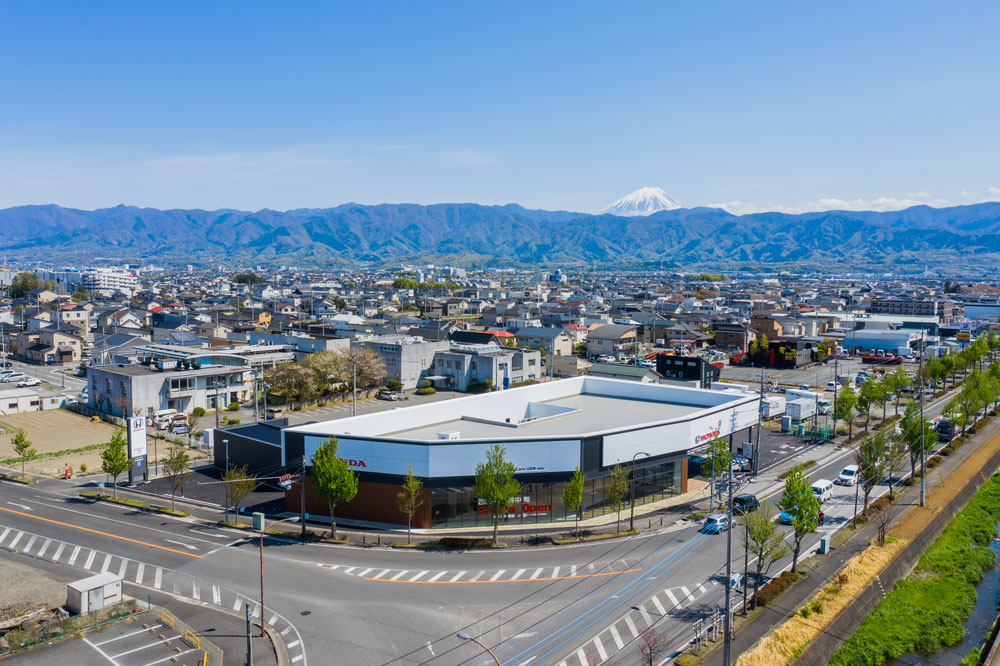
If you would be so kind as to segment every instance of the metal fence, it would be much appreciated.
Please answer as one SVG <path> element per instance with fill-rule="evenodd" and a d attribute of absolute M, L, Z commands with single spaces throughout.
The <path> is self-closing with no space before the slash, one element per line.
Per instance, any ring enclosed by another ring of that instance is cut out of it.
<path fill-rule="evenodd" d="M 92 417 L 96 416 L 104 421 L 120 427 L 126 427 L 126 420 L 121 417 L 113 415 L 101 410 L 77 403 L 67 405 L 66 409 L 85 416 Z"/>
<path fill-rule="evenodd" d="M 86 615 L 66 617 L 65 614 L 54 613 L 27 619 L 17 628 L 7 632 L 0 641 L 0 657 L 5 656 L 67 637 L 99 629 L 110 624 L 148 612 L 150 608 L 149 594 L 144 597 L 124 600 L 114 605 Z"/>
<path fill-rule="evenodd" d="M 909 543 L 896 559 L 837 616 L 815 640 L 806 647 L 795 666 L 825 666 L 835 651 L 849 638 L 853 635 L 863 621 L 883 598 L 883 589 L 888 592 L 912 571 L 920 557 L 954 518 L 968 503 L 979 489 L 989 478 L 981 474 L 972 477 L 939 513 L 931 520 L 926 529 Z M 994 470 L 1000 467 L 1000 450 L 989 459 L 983 470 Z"/>

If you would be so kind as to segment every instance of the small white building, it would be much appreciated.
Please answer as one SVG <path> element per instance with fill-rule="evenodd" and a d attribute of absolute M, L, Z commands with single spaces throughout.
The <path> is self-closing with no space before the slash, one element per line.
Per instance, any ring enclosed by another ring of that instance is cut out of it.
<path fill-rule="evenodd" d="M 120 603 L 122 599 L 122 578 L 110 572 L 106 572 L 67 584 L 67 599 L 66 608 L 72 615 L 84 615 Z"/>

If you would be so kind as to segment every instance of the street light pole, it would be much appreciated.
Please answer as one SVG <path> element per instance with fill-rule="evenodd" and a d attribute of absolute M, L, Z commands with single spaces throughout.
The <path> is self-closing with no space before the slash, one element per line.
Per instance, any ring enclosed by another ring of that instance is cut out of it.
<path fill-rule="evenodd" d="M 630 481 L 630 521 L 629 532 L 633 531 L 634 527 L 635 489 L 635 462 L 638 455 L 650 456 L 650 454 L 645 452 L 636 452 L 632 458 Z"/>
<path fill-rule="evenodd" d="M 356 351 L 352 356 L 353 377 L 352 386 L 352 417 L 356 416 L 357 398 L 357 356 Z"/>
<path fill-rule="evenodd" d="M 479 646 L 489 654 L 494 660 L 497 666 L 500 666 L 501 663 L 496 655 L 492 650 L 475 638 L 464 632 L 459 632 L 455 635 L 462 640 L 470 640 Z"/>
<path fill-rule="evenodd" d="M 223 439 L 223 442 L 225 450 L 225 471 L 228 475 L 229 469 L 229 460 L 228 447 L 229 439 Z M 229 507 L 228 488 L 226 488 L 224 496 L 225 512 L 225 522 L 229 523 Z"/>

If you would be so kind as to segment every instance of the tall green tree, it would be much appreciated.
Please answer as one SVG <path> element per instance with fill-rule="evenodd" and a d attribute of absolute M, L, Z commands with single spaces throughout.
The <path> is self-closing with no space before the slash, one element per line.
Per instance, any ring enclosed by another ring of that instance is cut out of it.
<path fill-rule="evenodd" d="M 925 417 L 921 425 L 920 411 L 918 403 L 912 402 L 906 406 L 900 426 L 901 432 L 900 436 L 904 442 L 909 458 L 911 470 L 911 476 L 915 477 L 917 465 L 921 459 L 921 454 L 929 450 L 937 440 L 937 435 L 929 421 Z M 921 430 L 923 430 L 923 441 L 921 441 Z"/>
<path fill-rule="evenodd" d="M 421 494 L 422 482 L 413 472 L 412 463 L 410 463 L 400 491 L 396 497 L 398 510 L 407 516 L 407 543 L 411 543 L 411 532 L 412 518 L 423 504 L 423 499 Z"/>
<path fill-rule="evenodd" d="M 576 467 L 571 478 L 564 486 L 563 498 L 563 503 L 566 511 L 573 513 L 575 521 L 575 531 L 577 538 L 579 535 L 578 525 L 583 499 L 583 494 L 585 478 L 579 467 Z"/>
<path fill-rule="evenodd" d="M 31 291 L 41 288 L 43 284 L 39 277 L 33 273 L 27 272 L 18 272 L 15 276 L 9 289 L 10 297 L 17 298 L 23 298 Z"/>
<path fill-rule="evenodd" d="M 169 454 L 163 464 L 163 470 L 164 474 L 167 478 L 171 491 L 171 509 L 175 510 L 175 500 L 177 492 L 182 488 L 183 483 L 190 474 L 190 457 L 182 446 L 173 445 L 170 450 Z"/>
<path fill-rule="evenodd" d="M 612 469 L 609 476 L 605 481 L 604 490 L 605 500 L 615 508 L 616 514 L 616 532 L 620 532 L 620 514 L 624 499 L 628 490 L 630 477 L 629 472 L 620 465 L 615 465 Z"/>
<path fill-rule="evenodd" d="M 36 450 L 32 447 L 32 443 L 28 439 L 23 429 L 19 428 L 13 436 L 11 440 L 11 444 L 16 455 L 20 458 L 22 470 L 21 478 L 25 478 L 25 463 L 27 458 L 36 454 Z"/>
<path fill-rule="evenodd" d="M 857 414 L 857 403 L 858 397 L 852 386 L 848 385 L 842 388 L 837 397 L 834 408 L 833 418 L 847 423 L 849 430 L 849 438 L 853 436 L 853 427 Z"/>
<path fill-rule="evenodd" d="M 854 457 L 855 463 L 858 467 L 858 483 L 864 498 L 863 512 L 867 511 L 870 494 L 876 485 L 880 482 L 884 475 L 886 466 L 884 457 L 885 449 L 885 431 L 868 434 L 860 443 Z"/>
<path fill-rule="evenodd" d="M 349 463 L 337 454 L 337 438 L 331 437 L 320 445 L 312 456 L 311 471 L 313 482 L 317 495 L 327 500 L 328 504 L 331 523 L 331 535 L 333 539 L 337 538 L 335 515 L 336 504 L 352 501 L 358 492 L 358 478 L 356 473 L 350 468 Z"/>
<path fill-rule="evenodd" d="M 787 548 L 784 541 L 785 536 L 775 523 L 771 514 L 764 504 L 753 511 L 743 514 L 739 519 L 744 532 L 744 540 L 748 551 L 755 559 L 755 570 L 753 596 L 751 608 L 756 608 L 758 599 L 758 593 L 761 581 L 774 563 L 784 557 L 787 553 Z"/>
<path fill-rule="evenodd" d="M 487 450 L 486 460 L 477 465 L 475 474 L 473 490 L 480 504 L 490 513 L 493 525 L 493 544 L 496 545 L 498 536 L 498 528 L 501 516 L 506 516 L 513 501 L 521 492 L 521 483 L 515 478 L 516 466 L 505 459 L 505 448 L 499 444 L 495 444 Z"/>
<path fill-rule="evenodd" d="M 818 515 L 821 508 L 820 501 L 812 491 L 810 481 L 800 469 L 795 469 L 785 480 L 782 498 L 777 502 L 778 507 L 790 516 L 792 529 L 792 573 L 797 573 L 797 564 L 802 542 L 805 536 L 816 531 L 818 523 Z"/>
<path fill-rule="evenodd" d="M 867 432 L 869 427 L 871 415 L 871 409 L 875 404 L 883 389 L 880 385 L 880 381 L 871 375 L 862 385 L 858 394 L 857 405 L 859 411 L 865 418 L 865 431 Z"/>
<path fill-rule="evenodd" d="M 239 524 L 239 507 L 260 485 L 256 475 L 251 473 L 247 465 L 232 467 L 221 476 L 225 486 L 227 503 L 233 507 L 236 523 Z"/>
<path fill-rule="evenodd" d="M 113 478 L 113 496 L 117 499 L 117 485 L 119 476 L 131 467 L 131 461 L 128 456 L 125 433 L 123 428 L 115 427 L 111 439 L 105 445 L 101 452 L 102 464 L 102 470 Z"/>
<path fill-rule="evenodd" d="M 912 385 L 913 380 L 905 369 L 898 367 L 894 372 L 887 375 L 885 379 L 889 393 L 893 394 L 895 402 L 894 413 L 898 415 L 900 400 L 902 394 L 905 389 Z"/>

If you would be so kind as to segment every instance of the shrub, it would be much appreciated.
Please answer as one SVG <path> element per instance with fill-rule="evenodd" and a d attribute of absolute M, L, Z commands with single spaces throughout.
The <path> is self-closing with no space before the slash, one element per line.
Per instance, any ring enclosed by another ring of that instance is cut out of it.
<path fill-rule="evenodd" d="M 809 606 L 804 606 L 800 609 L 799 613 L 801 617 L 806 618 L 810 617 L 810 616 L 812 612 Z"/>
<path fill-rule="evenodd" d="M 239 403 L 234 401 L 230 403 L 228 407 L 229 411 L 237 411 L 241 408 Z"/>
<path fill-rule="evenodd" d="M 778 475 L 778 479 L 782 480 L 792 475 L 796 471 L 801 471 L 806 469 L 817 464 L 816 460 L 809 460 L 788 470 Z"/>
<path fill-rule="evenodd" d="M 194 438 L 199 439 L 200 439 L 204 436 L 204 432 L 200 430 L 199 431 L 195 431 L 193 434 Z"/>
<path fill-rule="evenodd" d="M 419 388 L 415 391 L 417 395 L 426 395 L 435 394 L 436 390 L 431 387 L 426 387 L 422 388 Z"/>
<path fill-rule="evenodd" d="M 823 604 L 822 600 L 818 599 L 814 599 L 810 605 L 811 611 L 818 614 L 823 612 Z"/>
<path fill-rule="evenodd" d="M 302 410 L 302 406 L 300 405 L 295 405 L 292 407 L 292 411 L 300 411 Z"/>
<path fill-rule="evenodd" d="M 942 460 L 941 456 L 935 455 L 926 461 L 926 466 L 932 469 L 936 467 L 941 464 Z"/>
<path fill-rule="evenodd" d="M 325 407 L 329 404 L 325 401 L 318 401 L 317 404 L 318 407 L 323 408 L 321 407 Z"/>
<path fill-rule="evenodd" d="M 761 588 L 758 594 L 758 605 L 765 606 L 778 598 L 783 593 L 793 584 L 799 580 L 800 574 L 794 574 L 789 571 L 785 571 L 777 577 L 769 582 Z"/>
<path fill-rule="evenodd" d="M 192 410 L 192 414 L 196 417 L 200 417 L 205 416 L 206 412 L 205 408 L 198 406 L 200 407 L 196 407 Z"/>
<path fill-rule="evenodd" d="M 230 418 L 229 420 L 229 424 L 232 425 L 237 425 L 241 423 L 241 419 L 237 418 Z"/>
<path fill-rule="evenodd" d="M 81 463 L 80 468 L 80 473 L 82 474 L 86 474 L 88 469 L 88 467 L 86 463 Z"/>

